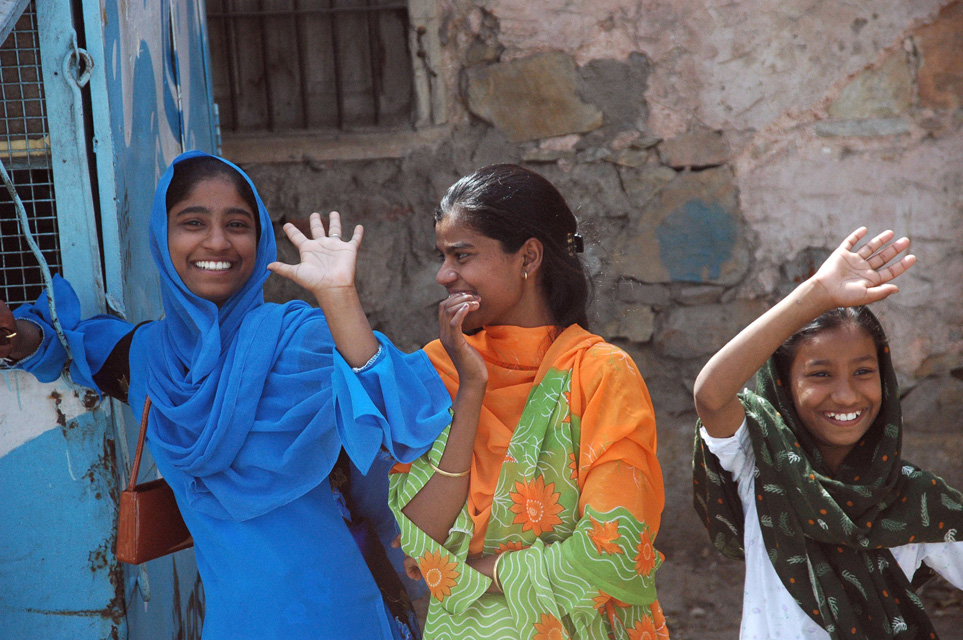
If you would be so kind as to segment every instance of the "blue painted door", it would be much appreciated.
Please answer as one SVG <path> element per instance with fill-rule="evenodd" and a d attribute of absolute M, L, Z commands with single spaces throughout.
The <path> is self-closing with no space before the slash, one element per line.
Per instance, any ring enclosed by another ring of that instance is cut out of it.
<path fill-rule="evenodd" d="M 0 161 L 11 165 L 33 158 L 50 172 L 59 246 L 51 265 L 71 281 L 81 300 L 84 314 L 111 312 L 135 322 L 160 317 L 160 296 L 145 233 L 155 182 L 173 157 L 188 147 L 217 151 L 208 67 L 203 0 L 132 2 L 117 0 L 85 0 L 79 3 L 41 2 L 28 6 L 39 51 L 46 132 L 0 143 Z M 46 386 L 19 372 L 0 373 L 0 638 L 85 640 L 89 638 L 200 638 L 204 596 L 191 550 L 135 567 L 118 564 L 113 554 L 116 502 L 136 439 L 138 421 L 126 406 L 104 401 L 65 380 Z M 146 455 L 140 479 L 157 474 Z"/>

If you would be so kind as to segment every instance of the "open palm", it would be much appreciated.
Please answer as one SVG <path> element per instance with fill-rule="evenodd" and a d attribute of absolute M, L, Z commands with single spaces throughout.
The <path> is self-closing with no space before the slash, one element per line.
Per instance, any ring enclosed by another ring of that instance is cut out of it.
<path fill-rule="evenodd" d="M 894 234 L 891 230 L 884 231 L 857 250 L 856 246 L 868 231 L 864 226 L 849 235 L 821 266 L 814 276 L 814 281 L 823 287 L 833 307 L 866 305 L 887 297 L 899 290 L 891 281 L 909 269 L 916 261 L 915 256 L 908 254 L 896 261 L 891 262 L 909 247 L 910 241 L 904 237 L 888 245 Z"/>
<path fill-rule="evenodd" d="M 357 257 L 363 234 L 363 227 L 359 225 L 355 227 L 352 237 L 346 241 L 341 239 L 341 222 L 339 213 L 331 212 L 329 216 L 328 231 L 327 235 L 319 213 L 312 213 L 310 217 L 310 227 L 311 239 L 306 236 L 291 223 L 284 224 L 283 230 L 300 254 L 300 263 L 295 265 L 275 262 L 267 266 L 269 270 L 293 281 L 308 290 L 316 293 L 324 289 L 353 286 Z"/>

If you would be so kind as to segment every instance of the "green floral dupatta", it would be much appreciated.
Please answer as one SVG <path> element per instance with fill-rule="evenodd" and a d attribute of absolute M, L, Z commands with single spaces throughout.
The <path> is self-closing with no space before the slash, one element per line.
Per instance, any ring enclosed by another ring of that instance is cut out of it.
<path fill-rule="evenodd" d="M 756 463 L 755 494 L 764 543 L 776 573 L 802 609 L 833 638 L 877 640 L 882 638 L 927 639 L 938 638 L 922 605 L 889 549 L 911 543 L 954 541 L 963 524 L 963 496 L 940 479 L 900 459 L 902 422 L 897 382 L 887 345 L 883 345 L 878 353 L 883 395 L 882 407 L 876 421 L 833 476 L 825 464 L 811 436 L 798 419 L 787 384 L 781 380 L 772 358 L 756 375 L 757 393 L 746 391 L 741 395 Z M 694 461 L 694 502 L 715 546 L 729 557 L 741 558 L 744 514 L 732 477 L 706 447 L 699 434 L 697 428 Z"/>

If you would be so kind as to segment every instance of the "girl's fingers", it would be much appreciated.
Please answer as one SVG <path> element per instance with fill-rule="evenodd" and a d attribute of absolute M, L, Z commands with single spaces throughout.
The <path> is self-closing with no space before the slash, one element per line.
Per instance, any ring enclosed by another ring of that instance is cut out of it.
<path fill-rule="evenodd" d="M 320 214 L 314 211 L 309 217 L 309 225 L 311 233 L 311 237 L 315 239 L 325 236 L 325 231 L 322 219 Z"/>
<path fill-rule="evenodd" d="M 352 237 L 349 242 L 356 248 L 360 248 L 361 241 L 363 236 L 364 230 L 362 225 L 356 225 L 353 231 Z"/>
<path fill-rule="evenodd" d="M 294 225 L 286 222 L 282 228 L 285 234 L 296 248 L 299 248 L 301 244 L 307 240 L 306 236 Z"/>
<path fill-rule="evenodd" d="M 878 271 L 884 284 L 894 279 L 906 271 L 916 263 L 916 256 L 911 254 L 904 257 L 896 263 L 884 269 Z"/>
<path fill-rule="evenodd" d="M 877 270 L 909 247 L 910 243 L 908 238 L 903 237 L 890 245 L 882 249 L 870 257 L 867 261 L 870 267 Z"/>
<path fill-rule="evenodd" d="M 280 262 L 273 262 L 266 266 L 268 270 L 281 276 L 288 279 L 294 279 L 294 273 L 297 271 L 295 266 Z"/>
<path fill-rule="evenodd" d="M 868 259 L 881 247 L 892 238 L 894 234 L 891 230 L 887 230 L 879 234 L 857 250 L 854 252 L 864 259 Z"/>
<path fill-rule="evenodd" d="M 459 306 L 450 320 L 449 323 L 453 328 L 460 329 L 466 316 L 472 309 L 471 307 L 478 304 L 476 303 L 466 302 Z"/>
<path fill-rule="evenodd" d="M 330 211 L 329 216 L 328 237 L 334 237 L 341 238 L 341 232 L 342 234 L 340 214 L 335 211 Z"/>
<path fill-rule="evenodd" d="M 847 251 L 852 251 L 860 239 L 867 233 L 867 227 L 860 227 L 851 233 L 841 244 L 838 248 Z"/>

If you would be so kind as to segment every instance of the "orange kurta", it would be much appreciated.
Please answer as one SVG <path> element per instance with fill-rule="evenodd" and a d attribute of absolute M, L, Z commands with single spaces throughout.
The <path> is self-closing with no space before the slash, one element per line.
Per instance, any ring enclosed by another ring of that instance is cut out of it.
<path fill-rule="evenodd" d="M 392 506 L 402 525 L 402 543 L 409 555 L 415 556 L 434 591 L 425 637 L 453 637 L 483 624 L 497 638 L 541 638 L 560 625 L 569 637 L 594 637 L 616 632 L 616 637 L 668 637 L 652 578 L 662 559 L 652 546 L 665 500 L 661 472 L 657 459 L 654 413 L 645 383 L 628 354 L 574 325 L 553 339 L 553 327 L 524 328 L 496 325 L 466 338 L 487 363 L 489 380 L 473 449 L 467 503 L 443 546 L 433 541 L 404 516 L 402 509 L 432 474 L 430 464 L 420 461 L 392 478 Z M 505 595 L 484 593 L 488 580 L 463 563 L 468 557 L 498 553 L 513 551 L 500 561 L 499 576 Z M 458 374 L 439 341 L 424 347 L 452 396 L 458 391 Z M 426 457 L 438 461 L 447 441 L 447 430 Z"/>

